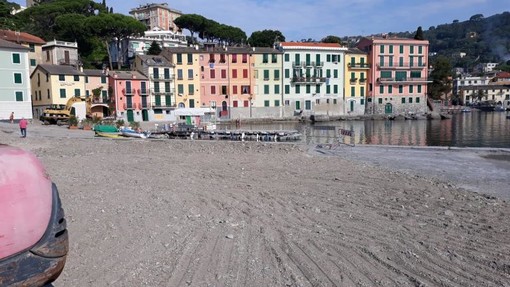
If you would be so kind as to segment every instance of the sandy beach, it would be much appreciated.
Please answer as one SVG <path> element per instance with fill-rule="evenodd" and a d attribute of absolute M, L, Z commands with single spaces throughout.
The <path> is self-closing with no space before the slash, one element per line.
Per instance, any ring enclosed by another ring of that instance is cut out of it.
<path fill-rule="evenodd" d="M 95 138 L 90 131 L 74 131 L 54 126 L 29 125 L 27 138 L 20 138 L 18 126 L 0 122 L 0 142 L 30 150 L 40 158 L 59 190 L 67 218 L 70 237 L 70 251 L 64 272 L 53 286 L 510 286 L 510 149 L 465 149 L 356 146 L 324 149 L 299 144 L 246 142 L 173 140 L 120 140 Z"/>

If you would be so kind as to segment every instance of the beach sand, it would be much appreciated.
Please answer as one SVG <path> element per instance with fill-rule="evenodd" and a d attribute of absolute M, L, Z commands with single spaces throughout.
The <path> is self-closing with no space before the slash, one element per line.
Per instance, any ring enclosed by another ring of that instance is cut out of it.
<path fill-rule="evenodd" d="M 73 131 L 54 126 L 28 125 L 28 138 L 19 138 L 18 126 L 0 123 L 0 142 L 30 150 L 40 158 L 58 188 L 65 209 L 70 237 L 70 250 L 66 267 L 54 286 L 510 286 L 510 213 L 508 180 L 510 173 L 509 151 L 502 149 L 421 149 L 386 147 L 341 147 L 331 150 L 302 145 L 246 142 L 171 140 L 121 140 L 94 138 L 91 131 Z"/>

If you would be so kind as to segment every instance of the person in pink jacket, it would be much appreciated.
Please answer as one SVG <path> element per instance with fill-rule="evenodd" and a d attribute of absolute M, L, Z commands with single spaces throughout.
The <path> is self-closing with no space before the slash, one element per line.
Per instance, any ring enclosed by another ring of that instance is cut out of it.
<path fill-rule="evenodd" d="M 21 133 L 21 137 L 24 138 L 26 137 L 26 130 L 28 123 L 28 122 L 24 117 L 19 121 L 19 125 Z"/>

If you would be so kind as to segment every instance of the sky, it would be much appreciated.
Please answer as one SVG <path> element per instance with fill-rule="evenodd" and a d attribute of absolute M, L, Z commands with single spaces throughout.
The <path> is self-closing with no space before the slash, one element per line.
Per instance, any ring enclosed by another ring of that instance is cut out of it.
<path fill-rule="evenodd" d="M 510 0 L 359 0 L 210 0 L 184 0 L 182 1 L 167 2 L 170 8 L 179 10 L 184 14 L 198 14 L 222 24 L 233 26 L 242 29 L 249 37 L 252 32 L 266 29 L 277 30 L 283 33 L 287 41 L 298 41 L 306 39 L 320 40 L 329 35 L 341 37 L 348 36 L 364 36 L 380 33 L 414 31 L 421 25 L 424 31 L 430 27 L 450 23 L 454 20 L 464 21 L 476 14 L 482 14 L 487 17 L 510 10 Z M 164 0 L 145 1 L 135 0 L 106 0 L 106 5 L 113 8 L 114 12 L 129 15 L 129 11 L 136 7 L 150 3 L 165 3 Z M 14 0 L 18 4 L 25 5 L 25 0 Z M 184 30 L 185 34 L 189 35 L 189 31 Z"/>

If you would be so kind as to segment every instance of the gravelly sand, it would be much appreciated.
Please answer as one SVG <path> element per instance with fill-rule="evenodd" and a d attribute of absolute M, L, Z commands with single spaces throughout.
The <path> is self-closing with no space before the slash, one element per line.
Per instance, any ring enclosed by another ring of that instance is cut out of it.
<path fill-rule="evenodd" d="M 94 139 L 91 132 L 67 130 L 63 128 L 30 125 L 27 139 L 19 139 L 16 126 L 0 123 L 0 142 L 31 150 L 39 157 L 58 186 L 66 212 L 71 241 L 67 266 L 54 286 L 510 286 L 510 206 L 506 200 L 510 188 L 501 191 L 509 172 L 507 150 L 471 150 L 409 149 L 385 147 L 362 147 L 327 150 L 298 145 L 230 142 L 164 140 L 116 140 Z M 467 162 L 474 162 L 484 170 L 478 180 L 472 176 L 481 172 Z"/>

